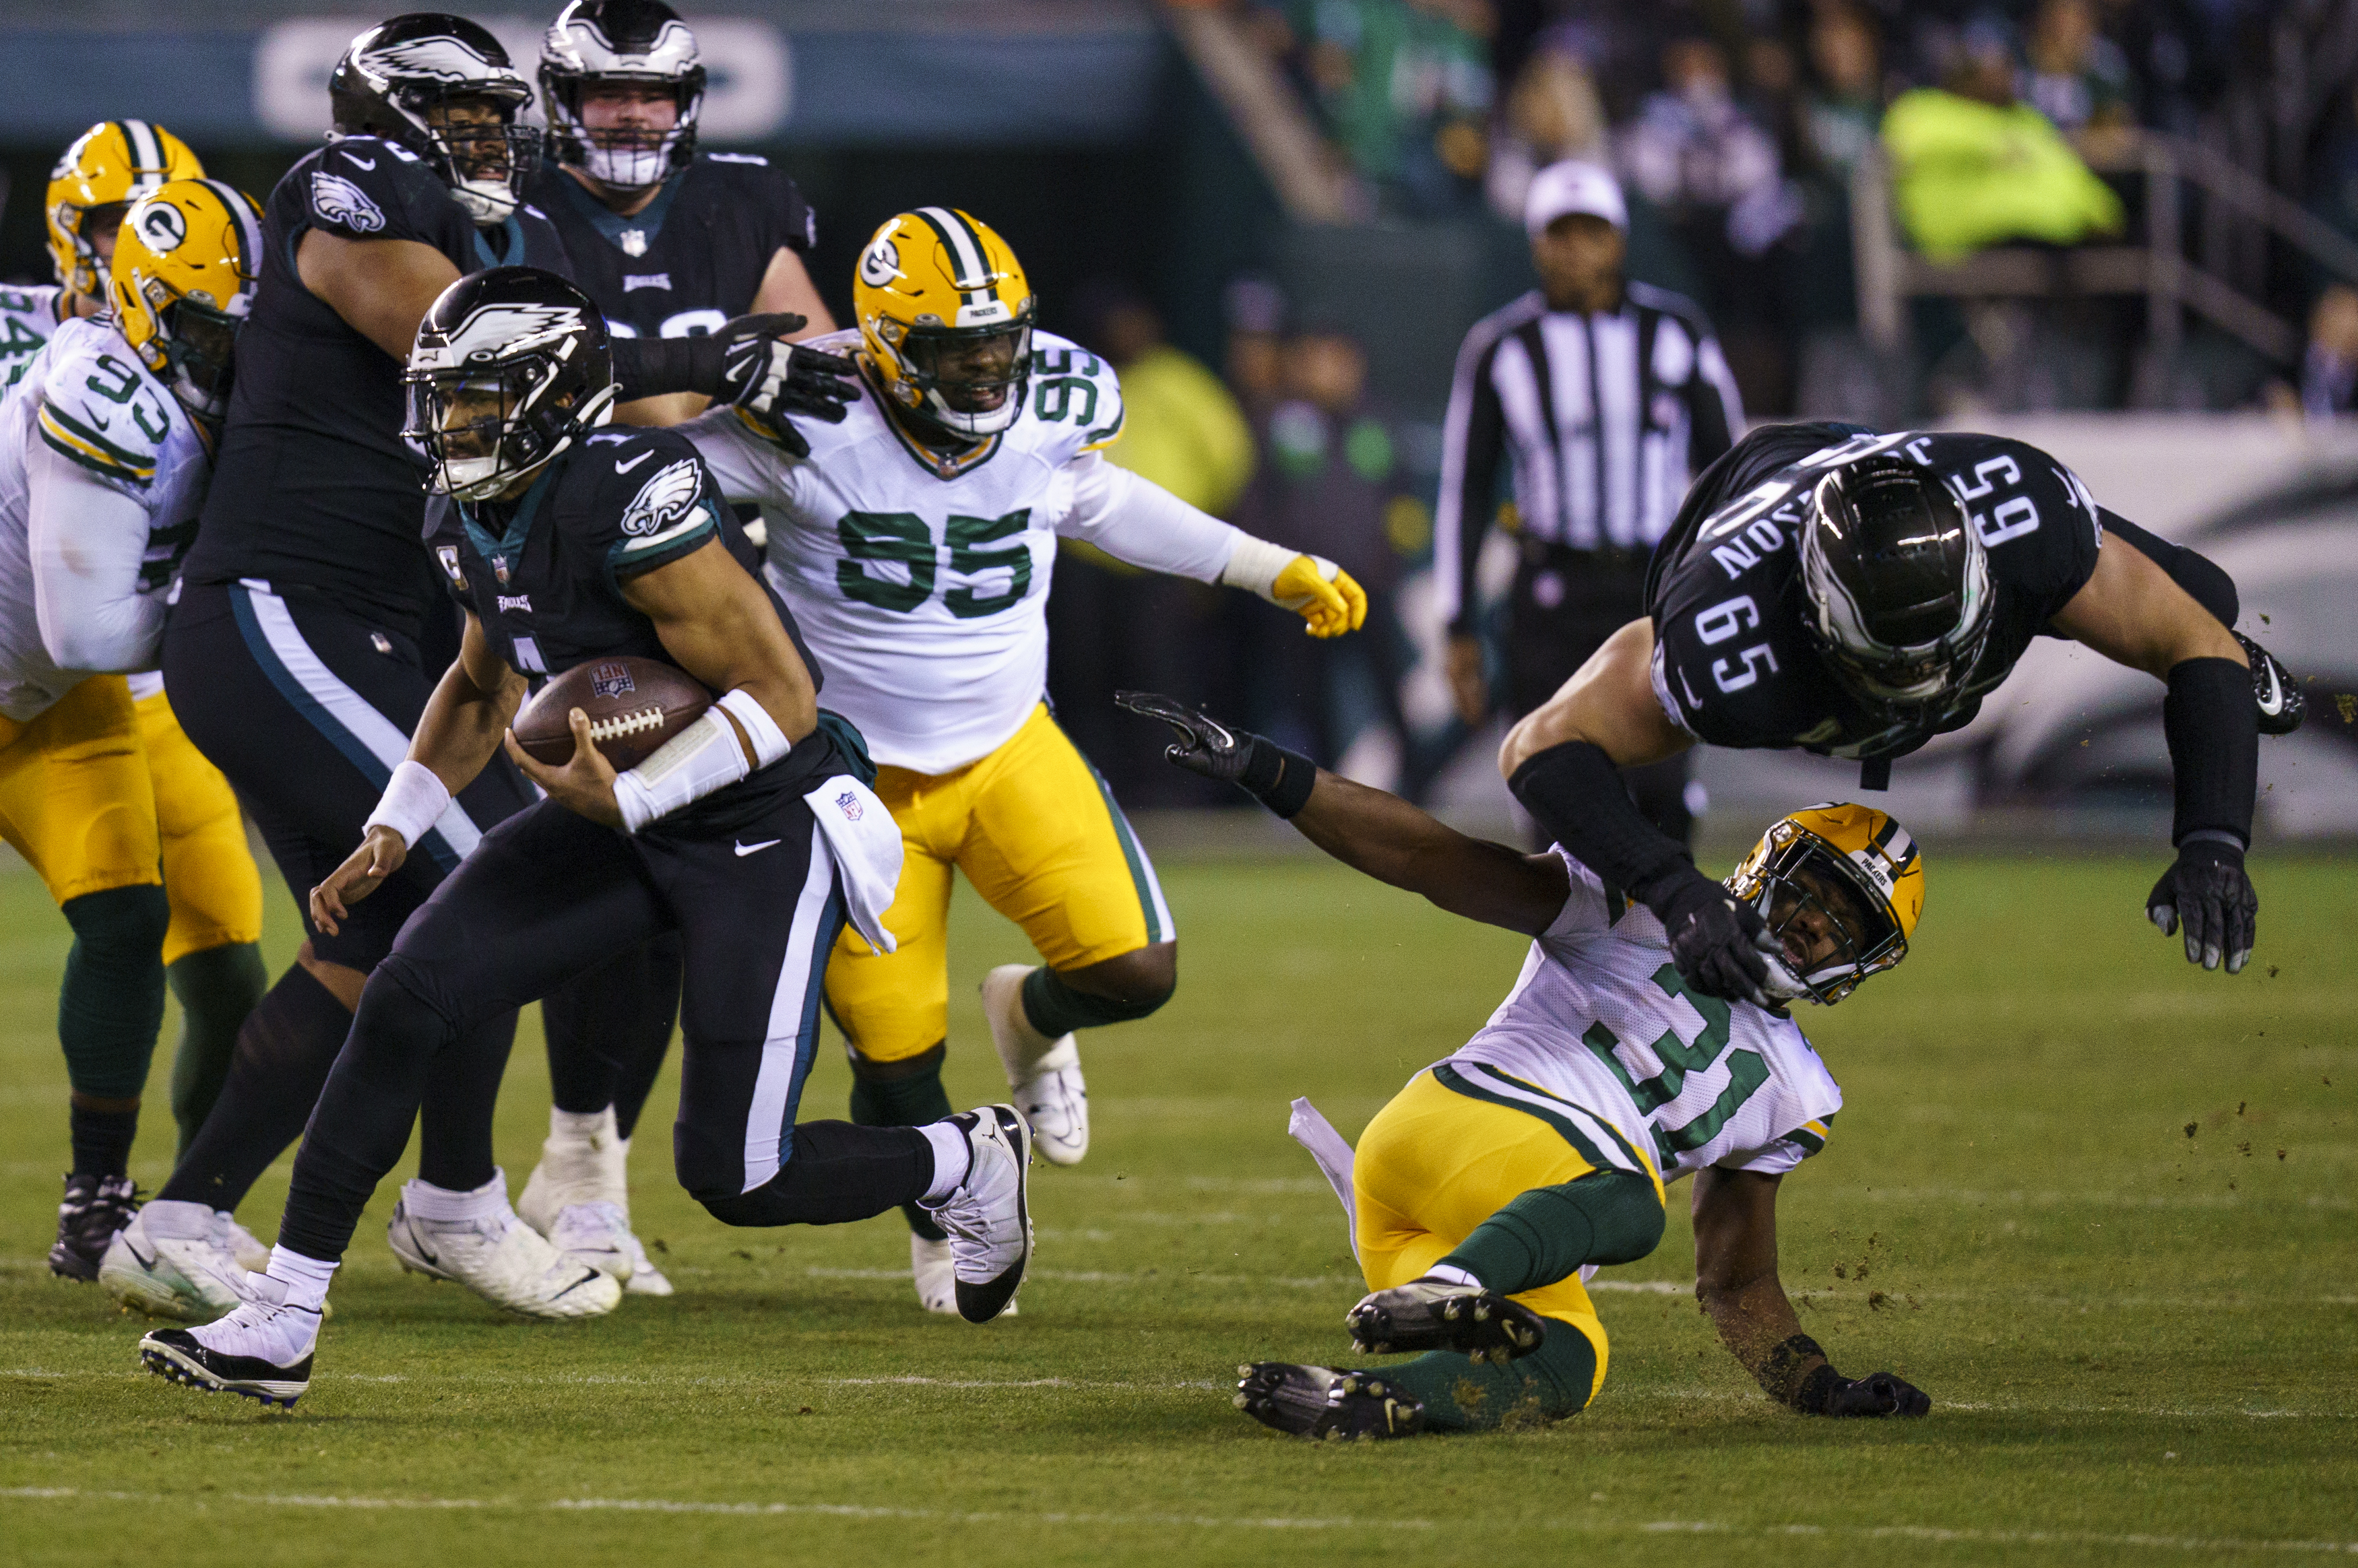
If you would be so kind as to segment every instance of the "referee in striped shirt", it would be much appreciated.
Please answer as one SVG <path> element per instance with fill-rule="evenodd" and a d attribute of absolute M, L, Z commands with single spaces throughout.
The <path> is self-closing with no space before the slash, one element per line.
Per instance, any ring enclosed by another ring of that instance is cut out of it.
<path fill-rule="evenodd" d="M 1518 557 L 1506 642 L 1506 700 L 1510 719 L 1539 707 L 1618 628 L 1644 613 L 1643 584 L 1650 553 L 1673 520 L 1692 477 L 1728 449 L 1744 427 L 1739 397 L 1719 347 L 1697 308 L 1685 297 L 1624 278 L 1628 211 L 1617 181 L 1600 166 L 1571 160 L 1541 171 L 1528 193 L 1525 220 L 1541 287 L 1476 324 L 1459 351 L 1447 414 L 1436 531 L 1436 578 L 1449 633 L 1449 679 L 1461 718 L 1479 726 L 1492 707 L 1479 636 L 1476 566 L 1493 515 L 1499 464 L 1511 452 Z M 1670 836 L 1687 842 L 1701 791 L 1688 788 L 1688 756 L 1624 773 L 1641 811 Z"/>

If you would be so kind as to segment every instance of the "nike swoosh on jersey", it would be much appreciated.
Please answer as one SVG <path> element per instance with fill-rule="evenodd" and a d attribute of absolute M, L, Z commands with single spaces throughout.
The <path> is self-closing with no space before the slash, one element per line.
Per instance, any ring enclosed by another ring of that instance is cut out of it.
<path fill-rule="evenodd" d="M 647 450 L 626 461 L 618 460 L 615 464 L 615 471 L 617 475 L 625 475 L 655 454 L 651 450 Z"/>
<path fill-rule="evenodd" d="M 735 854 L 741 858 L 745 857 L 782 843 L 781 839 L 774 838 L 748 846 L 743 841 L 735 841 L 734 846 Z"/>
<path fill-rule="evenodd" d="M 347 150 L 343 155 L 353 165 L 364 170 L 373 171 L 377 167 L 374 159 L 364 160 Z"/>

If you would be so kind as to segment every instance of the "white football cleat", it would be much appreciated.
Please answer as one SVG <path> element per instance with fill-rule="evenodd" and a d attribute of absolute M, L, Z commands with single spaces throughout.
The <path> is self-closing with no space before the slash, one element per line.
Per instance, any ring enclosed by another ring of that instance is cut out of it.
<path fill-rule="evenodd" d="M 948 1239 L 933 1240 L 913 1232 L 910 1236 L 913 1277 L 920 1304 L 927 1313 L 949 1315 L 957 1314 L 955 1275 L 951 1245 Z"/>
<path fill-rule="evenodd" d="M 387 1230 L 388 1244 L 406 1270 L 461 1283 L 492 1304 L 519 1315 L 541 1319 L 563 1319 L 603 1315 L 620 1302 L 622 1286 L 611 1275 L 567 1257 L 521 1220 L 503 1201 L 493 1213 L 473 1220 L 426 1220 L 410 1213 L 407 1195 L 414 1183 L 406 1184 Z"/>
<path fill-rule="evenodd" d="M 257 1275 L 244 1284 L 250 1298 L 220 1320 L 194 1329 L 171 1328 L 149 1332 L 140 1342 L 141 1361 L 152 1373 L 207 1392 L 230 1392 L 259 1400 L 265 1409 L 275 1403 L 288 1409 L 308 1390 L 322 1314 L 286 1304 L 286 1287 L 281 1281 Z"/>
<path fill-rule="evenodd" d="M 942 1201 L 923 1205 L 949 1235 L 957 1310 L 968 1322 L 981 1324 L 1001 1314 L 1011 1304 L 1022 1281 L 1034 1244 L 1028 1206 L 1031 1130 L 1011 1105 L 999 1104 L 947 1119 L 966 1132 L 970 1167 L 957 1187 Z"/>
<path fill-rule="evenodd" d="M 238 1222 L 229 1210 L 216 1211 L 216 1222 L 220 1227 L 219 1239 L 248 1271 L 255 1273 L 266 1272 L 271 1249 Z"/>
<path fill-rule="evenodd" d="M 631 1253 L 632 1271 L 625 1284 L 626 1293 L 665 1296 L 673 1295 L 675 1288 L 667 1277 L 655 1267 L 644 1248 L 634 1235 L 626 1230 L 622 1236 Z"/>
<path fill-rule="evenodd" d="M 1033 966 L 1004 965 L 990 970 L 980 987 L 986 1020 L 1010 1084 L 1012 1102 L 1032 1128 L 1038 1152 L 1053 1163 L 1070 1166 L 1085 1158 L 1090 1141 L 1087 1098 L 1075 1036 L 1069 1033 L 1052 1041 L 1033 1026 L 1022 1006 L 1022 989 Z"/>
<path fill-rule="evenodd" d="M 609 1106 L 592 1128 L 583 1131 L 578 1124 L 588 1118 L 551 1109 L 551 1131 L 544 1142 L 542 1154 L 516 1201 L 516 1212 L 535 1230 L 548 1237 L 564 1209 L 574 1205 L 610 1203 L 627 1212 L 628 1199 L 625 1163 L 628 1143 L 618 1136 L 613 1109 Z"/>
<path fill-rule="evenodd" d="M 626 1285 L 633 1275 L 636 1250 L 624 1211 L 613 1203 L 600 1203 L 569 1205 L 561 1211 L 546 1237 L 562 1258 L 591 1268 Z"/>
<path fill-rule="evenodd" d="M 156 1316 L 207 1324 L 233 1312 L 252 1298 L 246 1284 L 248 1271 L 229 1244 L 222 1216 L 199 1202 L 149 1202 L 111 1240 L 98 1271 L 98 1281 L 111 1297 L 126 1306 Z"/>

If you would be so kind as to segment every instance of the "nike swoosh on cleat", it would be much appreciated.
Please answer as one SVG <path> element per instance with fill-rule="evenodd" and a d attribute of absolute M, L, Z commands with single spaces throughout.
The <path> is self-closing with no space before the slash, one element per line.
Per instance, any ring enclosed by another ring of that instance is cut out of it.
<path fill-rule="evenodd" d="M 2266 696 L 2257 702 L 2261 712 L 2273 717 L 2280 714 L 2283 705 L 2283 691 L 2275 668 L 2272 663 L 2265 667 L 2267 681 Z"/>
<path fill-rule="evenodd" d="M 627 461 L 617 461 L 614 466 L 616 475 L 625 475 L 655 454 L 652 451 L 644 451 L 636 457 Z"/>
<path fill-rule="evenodd" d="M 751 845 L 739 840 L 734 843 L 735 854 L 741 858 L 745 857 L 782 843 L 781 839 L 774 838 Z"/>
<path fill-rule="evenodd" d="M 140 1255 L 135 1244 L 130 1243 L 126 1237 L 125 1248 L 144 1269 L 152 1269 L 157 1260 L 156 1257 Z"/>

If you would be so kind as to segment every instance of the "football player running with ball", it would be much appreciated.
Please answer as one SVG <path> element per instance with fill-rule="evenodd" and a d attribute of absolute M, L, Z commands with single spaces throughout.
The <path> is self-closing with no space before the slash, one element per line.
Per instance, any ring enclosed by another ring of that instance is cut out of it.
<path fill-rule="evenodd" d="M 668 430 L 601 429 L 615 395 L 608 341 L 593 304 L 568 283 L 537 269 L 502 267 L 460 280 L 423 321 L 409 372 L 413 436 L 435 459 L 435 488 L 459 501 L 460 526 L 437 546 L 469 603 L 461 658 L 442 679 L 356 850 L 311 892 L 312 919 L 331 933 L 398 868 L 460 788 L 502 749 L 548 794 L 492 829 L 406 925 L 370 980 L 297 1156 L 278 1245 L 247 1303 L 216 1324 L 147 1335 L 142 1360 L 165 1378 L 286 1405 L 306 1390 L 328 1285 L 366 1203 L 406 1144 L 430 1076 L 477 1074 L 458 1057 L 487 1048 L 482 1022 L 668 929 L 684 938 L 687 1050 L 675 1154 L 682 1184 L 730 1225 L 836 1224 L 919 1203 L 953 1236 L 958 1311 L 978 1323 L 1000 1313 L 1019 1287 L 1032 1247 L 1025 1194 L 1031 1135 L 1011 1107 L 993 1106 L 908 1129 L 794 1120 L 818 1034 L 818 974 L 846 914 L 889 945 L 878 919 L 898 871 L 898 838 L 832 726 L 820 724 L 814 674 L 797 650 L 792 615 L 730 553 L 735 523 L 689 443 Z M 508 730 L 533 670 L 555 674 L 618 655 L 664 663 L 722 695 L 640 764 L 618 774 L 598 750 L 585 712 L 572 709 L 573 755 L 561 768 L 531 762 Z"/>
<path fill-rule="evenodd" d="M 213 1079 L 259 981 L 260 892 L 234 798 L 219 774 L 194 754 L 153 680 L 171 579 L 206 489 L 238 330 L 250 308 L 260 263 L 259 217 L 252 199 L 215 180 L 157 178 L 165 162 L 194 162 L 154 128 L 136 122 L 99 125 L 77 143 L 59 176 L 70 198 L 124 194 L 101 234 L 70 200 L 51 206 L 52 228 L 77 247 L 59 250 L 64 319 L 27 365 L 0 416 L 0 833 L 40 874 L 76 933 L 59 992 L 59 1030 L 69 1069 L 73 1159 L 49 1264 L 61 1277 L 99 1279 L 126 1225 L 138 1226 L 127 1165 L 169 978 L 190 1018 L 175 1076 L 176 1098 Z M 231 1239 L 228 1218 L 207 1208 L 190 1219 L 202 1232 Z M 112 315 L 83 308 L 92 287 L 103 290 Z"/>
<path fill-rule="evenodd" d="M 1969 722 L 2037 635 L 2065 637 L 2165 682 L 2163 729 L 2174 773 L 2176 860 L 2149 894 L 2146 913 L 2167 935 L 2183 927 L 2187 960 L 2238 973 L 2253 950 L 2257 898 L 2244 867 L 2256 795 L 2257 736 L 2298 728 L 2303 701 L 2290 674 L 2234 626 L 2239 608 L 2233 579 L 2196 552 L 2164 542 L 2098 505 L 2079 479 L 2046 453 L 2017 441 L 1973 433 L 1876 433 L 1853 426 L 1801 423 L 1757 430 L 1700 476 L 1650 563 L 1648 615 L 1618 631 L 1557 694 L 1510 730 L 1498 759 L 1516 795 L 1558 842 L 1655 913 L 1670 932 L 1679 971 L 1696 990 L 1723 999 L 1760 996 L 1768 942 L 1758 917 L 1689 864 L 1681 849 L 1628 808 L 1616 769 L 1665 759 L 1699 741 L 1729 747 L 1797 749 L 1862 761 L 1862 788 L 1884 788 L 1892 760 Z"/>
<path fill-rule="evenodd" d="M 694 32 L 661 0 L 571 0 L 547 30 L 537 74 L 550 126 L 549 157 L 525 185 L 526 198 L 548 217 L 564 240 L 577 285 L 597 304 L 614 337 L 676 341 L 712 332 L 743 313 L 792 312 L 806 319 L 798 337 L 834 330 L 801 259 L 817 237 L 813 215 L 794 181 L 757 154 L 697 152 L 698 120 L 708 78 Z M 631 1137 L 668 1049 L 678 1003 L 680 959 L 676 937 L 665 936 L 546 1000 L 552 1097 L 549 1139 L 516 1204 L 518 1216 L 575 1257 L 623 1249 L 630 1255 L 629 1292 L 667 1295 L 672 1288 L 630 1229 L 626 1167 Z M 685 392 L 638 400 L 617 408 L 620 423 L 665 426 L 695 416 L 707 400 Z"/>
<path fill-rule="evenodd" d="M 1797 998 L 1830 1006 L 1904 958 L 1924 900 L 1923 860 L 1908 833 L 1884 813 L 1851 804 L 1813 806 L 1777 820 L 1723 888 L 1758 918 L 1775 948 L 1763 958 L 1774 991 L 1766 1004 L 1707 997 L 1682 980 L 1660 921 L 1560 846 L 1535 856 L 1465 837 L 1401 800 L 1319 770 L 1307 759 L 1158 697 L 1122 693 L 1123 705 L 1174 725 L 1173 762 L 1240 785 L 1333 857 L 1455 914 L 1535 938 L 1515 988 L 1467 1044 L 1416 1076 L 1368 1123 L 1355 1152 L 1305 1106 L 1295 1126 L 1351 1208 L 1355 1246 L 1370 1292 L 1347 1317 L 1360 1354 L 1424 1352 L 1412 1362 L 1369 1370 L 1263 1361 L 1243 1368 L 1235 1403 L 1262 1423 L 1302 1436 L 1390 1438 L 1578 1413 L 1605 1383 L 1608 1339 L 1584 1284 L 1596 1268 L 1646 1258 L 1663 1235 L 1666 1184 L 1693 1175 L 1697 1298 L 1725 1345 L 1772 1398 L 1806 1415 L 1924 1415 L 1930 1399 L 1888 1372 L 1845 1379 L 1800 1325 L 1777 1277 L 1776 1199 L 1782 1178 L 1823 1148 L 1843 1097 L 1784 1003 Z"/>
<path fill-rule="evenodd" d="M 769 581 L 794 609 L 831 680 L 830 701 L 859 724 L 882 768 L 877 787 L 902 829 L 906 857 L 888 923 L 900 946 L 889 954 L 847 931 L 827 972 L 827 997 L 852 1053 L 854 1120 L 871 1125 L 925 1123 L 946 1112 L 947 912 L 955 867 L 997 911 L 1020 925 L 1045 963 L 996 968 L 982 983 L 984 1011 L 1011 1087 L 1047 1159 L 1072 1165 L 1087 1153 L 1090 1124 L 1075 1032 L 1149 1016 L 1176 986 L 1176 931 L 1151 864 L 1104 783 L 1056 725 L 1044 700 L 1047 646 L 1044 610 L 1059 538 L 1082 539 L 1140 567 L 1248 588 L 1303 616 L 1312 635 L 1338 636 L 1362 624 L 1366 595 L 1332 563 L 1246 535 L 1103 459 L 1123 425 L 1120 389 L 1111 367 L 1065 340 L 1033 330 L 1037 302 L 1004 239 L 963 211 L 931 206 L 892 218 L 862 250 L 853 288 L 859 328 L 807 345 L 853 355 L 868 395 L 837 421 L 771 427 L 771 441 L 732 410 L 712 411 L 688 426 L 729 497 L 763 505 Z M 938 1229 L 912 1208 L 914 1280 L 927 1310 L 950 1310 L 949 1253 Z"/>

